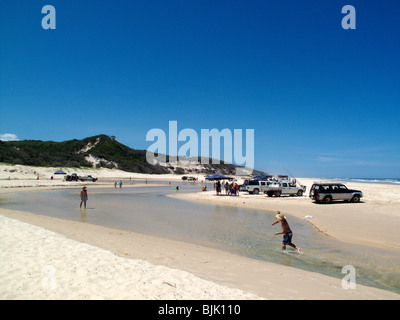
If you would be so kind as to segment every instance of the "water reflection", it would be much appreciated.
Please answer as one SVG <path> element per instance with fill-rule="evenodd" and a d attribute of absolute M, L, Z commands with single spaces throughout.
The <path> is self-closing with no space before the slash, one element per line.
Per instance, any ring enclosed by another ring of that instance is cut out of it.
<path fill-rule="evenodd" d="M 87 222 L 87 219 L 86 208 L 80 208 L 80 214 L 79 221 L 82 222 Z"/>

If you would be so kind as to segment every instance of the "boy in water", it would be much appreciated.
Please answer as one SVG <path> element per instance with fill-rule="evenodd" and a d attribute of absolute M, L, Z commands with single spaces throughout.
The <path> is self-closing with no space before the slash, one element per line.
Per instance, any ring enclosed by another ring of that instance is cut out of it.
<path fill-rule="evenodd" d="M 88 199 L 87 187 L 83 187 L 80 194 L 81 201 L 80 204 L 80 208 L 82 207 L 82 203 L 84 203 L 84 207 L 86 210 L 86 203 Z"/>
<path fill-rule="evenodd" d="M 283 230 L 284 231 L 275 233 L 275 235 L 282 234 L 283 234 L 282 249 L 283 250 L 287 249 L 286 248 L 286 244 L 292 247 L 298 251 L 298 253 L 301 253 L 301 249 L 291 242 L 293 235 L 285 216 L 278 211 L 277 212 L 276 218 L 277 220 L 273 223 L 272 224 L 273 226 L 279 222 L 281 222 L 281 225 Z"/>

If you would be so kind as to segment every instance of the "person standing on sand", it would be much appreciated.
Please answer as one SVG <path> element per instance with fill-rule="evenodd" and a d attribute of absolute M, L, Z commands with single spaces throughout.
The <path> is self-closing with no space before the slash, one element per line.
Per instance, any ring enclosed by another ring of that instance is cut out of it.
<path fill-rule="evenodd" d="M 88 199 L 88 195 L 86 187 L 84 186 L 81 191 L 80 194 L 81 200 L 80 204 L 80 208 L 82 207 L 82 203 L 84 203 L 84 207 L 86 210 L 86 203 Z"/>
<path fill-rule="evenodd" d="M 236 182 L 234 185 L 234 188 L 236 196 L 239 196 L 239 186 Z"/>
<path fill-rule="evenodd" d="M 230 187 L 228 181 L 227 181 L 224 186 L 226 193 L 226 195 L 229 195 L 230 193 Z"/>
<path fill-rule="evenodd" d="M 301 249 L 291 242 L 293 235 L 293 233 L 290 228 L 285 216 L 278 211 L 277 212 L 276 218 L 277 220 L 271 225 L 273 226 L 279 222 L 281 222 L 281 224 L 283 231 L 281 232 L 276 232 L 275 235 L 282 234 L 283 234 L 282 249 L 283 250 L 287 249 L 286 248 L 286 244 L 292 247 L 298 251 L 298 253 L 301 253 Z"/>
<path fill-rule="evenodd" d="M 218 196 L 221 192 L 221 184 L 219 180 L 218 179 L 216 186 L 216 193 Z"/>

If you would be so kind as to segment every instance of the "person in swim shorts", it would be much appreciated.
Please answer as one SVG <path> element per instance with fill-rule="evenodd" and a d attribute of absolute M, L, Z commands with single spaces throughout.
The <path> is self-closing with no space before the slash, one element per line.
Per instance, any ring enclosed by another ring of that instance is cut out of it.
<path fill-rule="evenodd" d="M 286 244 L 292 247 L 298 251 L 300 254 L 301 250 L 301 249 L 295 245 L 292 241 L 293 233 L 290 228 L 285 216 L 278 211 L 277 210 L 277 215 L 275 216 L 277 220 L 273 223 L 272 224 L 273 226 L 279 222 L 281 222 L 281 224 L 283 231 L 281 232 L 276 232 L 275 235 L 282 234 L 283 234 L 282 249 L 283 250 L 287 249 L 286 248 Z"/>
<path fill-rule="evenodd" d="M 86 187 L 83 187 L 80 193 L 81 202 L 80 203 L 80 208 L 82 207 L 82 203 L 84 203 L 84 207 L 86 210 L 86 203 L 88 199 L 88 195 Z"/>

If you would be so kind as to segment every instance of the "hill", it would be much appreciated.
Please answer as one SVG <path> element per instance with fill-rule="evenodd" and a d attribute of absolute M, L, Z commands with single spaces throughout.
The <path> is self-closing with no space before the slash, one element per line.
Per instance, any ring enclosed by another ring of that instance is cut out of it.
<path fill-rule="evenodd" d="M 35 140 L 13 141 L 0 141 L 0 162 L 25 165 L 38 166 L 67 167 L 96 167 L 117 168 L 125 171 L 132 172 L 158 174 L 174 173 L 179 174 L 201 173 L 208 174 L 218 173 L 225 174 L 235 174 L 237 166 L 230 164 L 223 164 L 173 165 L 168 163 L 168 155 L 166 165 L 153 165 L 148 163 L 146 159 L 146 150 L 139 150 L 133 149 L 117 141 L 113 138 L 106 135 L 98 135 L 80 140 L 76 139 L 60 142 Z"/>

